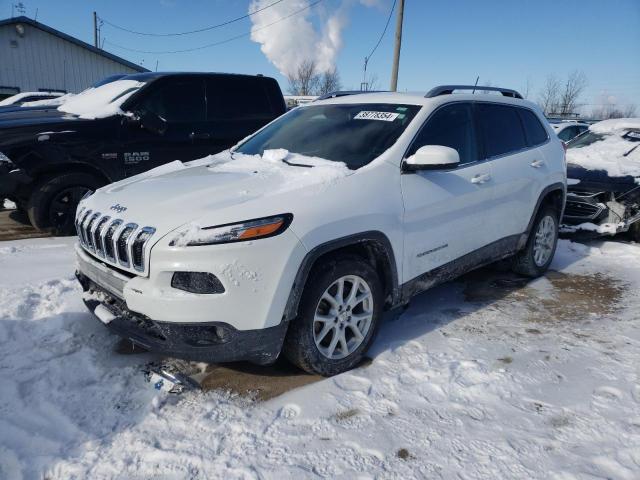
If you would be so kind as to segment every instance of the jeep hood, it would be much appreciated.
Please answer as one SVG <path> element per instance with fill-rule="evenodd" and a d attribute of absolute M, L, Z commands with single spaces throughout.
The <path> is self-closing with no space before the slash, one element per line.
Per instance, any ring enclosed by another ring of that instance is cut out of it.
<path fill-rule="evenodd" d="M 186 224 L 193 223 L 200 226 L 217 225 L 288 212 L 293 208 L 300 197 L 320 193 L 352 172 L 344 164 L 317 158 L 291 154 L 285 150 L 265 151 L 263 156 L 253 156 L 238 154 L 231 155 L 229 151 L 184 164 L 178 160 L 139 175 L 104 187 L 79 205 L 92 210 L 144 226 L 150 226 L 163 235 Z"/>

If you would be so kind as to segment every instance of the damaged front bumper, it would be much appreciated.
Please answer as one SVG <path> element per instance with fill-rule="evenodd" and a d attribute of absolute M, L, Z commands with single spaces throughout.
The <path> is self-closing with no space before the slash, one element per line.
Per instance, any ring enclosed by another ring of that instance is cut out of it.
<path fill-rule="evenodd" d="M 273 363 L 279 355 L 288 324 L 284 321 L 273 327 L 254 330 L 238 330 L 227 323 L 215 321 L 204 323 L 180 323 L 156 321 L 128 309 L 124 301 L 78 270 L 76 276 L 84 291 L 83 300 L 88 309 L 106 326 L 115 333 L 148 350 L 179 358 L 214 363 L 245 361 L 263 365 Z"/>
<path fill-rule="evenodd" d="M 628 231 L 632 225 L 640 220 L 640 212 L 635 208 L 615 199 L 611 192 L 591 191 L 568 191 L 561 233 L 574 233 L 579 232 L 599 236 L 611 236 Z"/>

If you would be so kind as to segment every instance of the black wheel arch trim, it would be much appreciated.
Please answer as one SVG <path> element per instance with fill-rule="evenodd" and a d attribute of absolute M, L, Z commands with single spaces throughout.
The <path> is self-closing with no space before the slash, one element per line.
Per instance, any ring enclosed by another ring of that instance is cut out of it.
<path fill-rule="evenodd" d="M 349 235 L 323 243 L 315 247 L 306 254 L 299 267 L 284 310 L 283 321 L 293 320 L 298 315 L 298 308 L 302 293 L 312 268 L 317 260 L 323 256 L 339 249 L 364 243 L 373 243 L 377 245 L 385 256 L 384 260 L 387 264 L 389 271 L 387 275 L 391 278 L 381 280 L 390 280 L 390 307 L 396 306 L 400 302 L 401 296 L 401 291 L 399 287 L 397 264 L 390 240 L 382 231 L 367 231 Z"/>
<path fill-rule="evenodd" d="M 549 193 L 560 191 L 562 195 L 561 209 L 559 213 L 559 221 L 560 223 L 563 216 L 566 200 L 567 192 L 566 185 L 560 182 L 559 182 L 546 186 L 539 195 L 534 211 L 531 217 L 526 230 L 521 237 L 518 246 L 518 250 L 522 249 L 526 244 L 529 235 L 533 227 L 534 222 L 537 217 L 543 202 Z"/>

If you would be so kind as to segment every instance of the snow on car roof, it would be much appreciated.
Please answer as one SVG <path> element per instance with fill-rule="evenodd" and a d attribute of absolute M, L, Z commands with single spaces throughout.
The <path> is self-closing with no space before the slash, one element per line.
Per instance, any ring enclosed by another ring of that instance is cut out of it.
<path fill-rule="evenodd" d="M 617 130 L 632 129 L 640 129 L 640 118 L 622 118 L 618 119 L 614 119 L 604 120 L 596 123 L 590 126 L 590 130 L 595 133 L 610 133 Z"/>

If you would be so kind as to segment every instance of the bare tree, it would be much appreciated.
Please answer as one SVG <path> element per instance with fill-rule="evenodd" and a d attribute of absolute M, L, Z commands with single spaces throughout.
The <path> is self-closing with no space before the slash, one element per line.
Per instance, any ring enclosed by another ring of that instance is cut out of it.
<path fill-rule="evenodd" d="M 332 69 L 325 72 L 320 75 L 318 93 L 322 95 L 336 91 L 341 89 L 341 83 L 339 74 L 336 67 L 333 67 Z"/>
<path fill-rule="evenodd" d="M 320 76 L 317 71 L 315 61 L 311 60 L 306 60 L 299 65 L 295 71 L 288 74 L 287 77 L 289 84 L 289 92 L 293 95 L 313 95 L 317 90 L 320 83 Z"/>
<path fill-rule="evenodd" d="M 568 75 L 567 80 L 560 96 L 560 114 L 564 116 L 575 112 L 579 104 L 579 99 L 587 84 L 586 76 L 583 72 L 575 70 Z"/>
<path fill-rule="evenodd" d="M 546 115 L 557 112 L 560 100 L 560 93 L 561 85 L 559 79 L 554 75 L 548 75 L 544 85 L 539 95 L 539 103 L 545 114 Z"/>
<path fill-rule="evenodd" d="M 636 117 L 637 107 L 635 104 L 628 104 L 624 110 L 623 109 L 623 114 L 624 118 L 627 118 Z"/>
<path fill-rule="evenodd" d="M 602 105 L 598 108 L 592 110 L 592 116 L 597 119 L 601 119 L 628 118 L 636 116 L 636 108 L 637 108 L 635 104 L 629 104 L 624 107 L 626 108 L 619 108 L 617 104 L 613 103 L 608 103 Z"/>
<path fill-rule="evenodd" d="M 379 89 L 379 84 L 380 86 L 378 74 L 374 73 L 373 73 L 367 77 L 366 76 L 363 84 L 362 84 L 360 88 L 365 90 L 366 91 L 374 91 Z"/>

